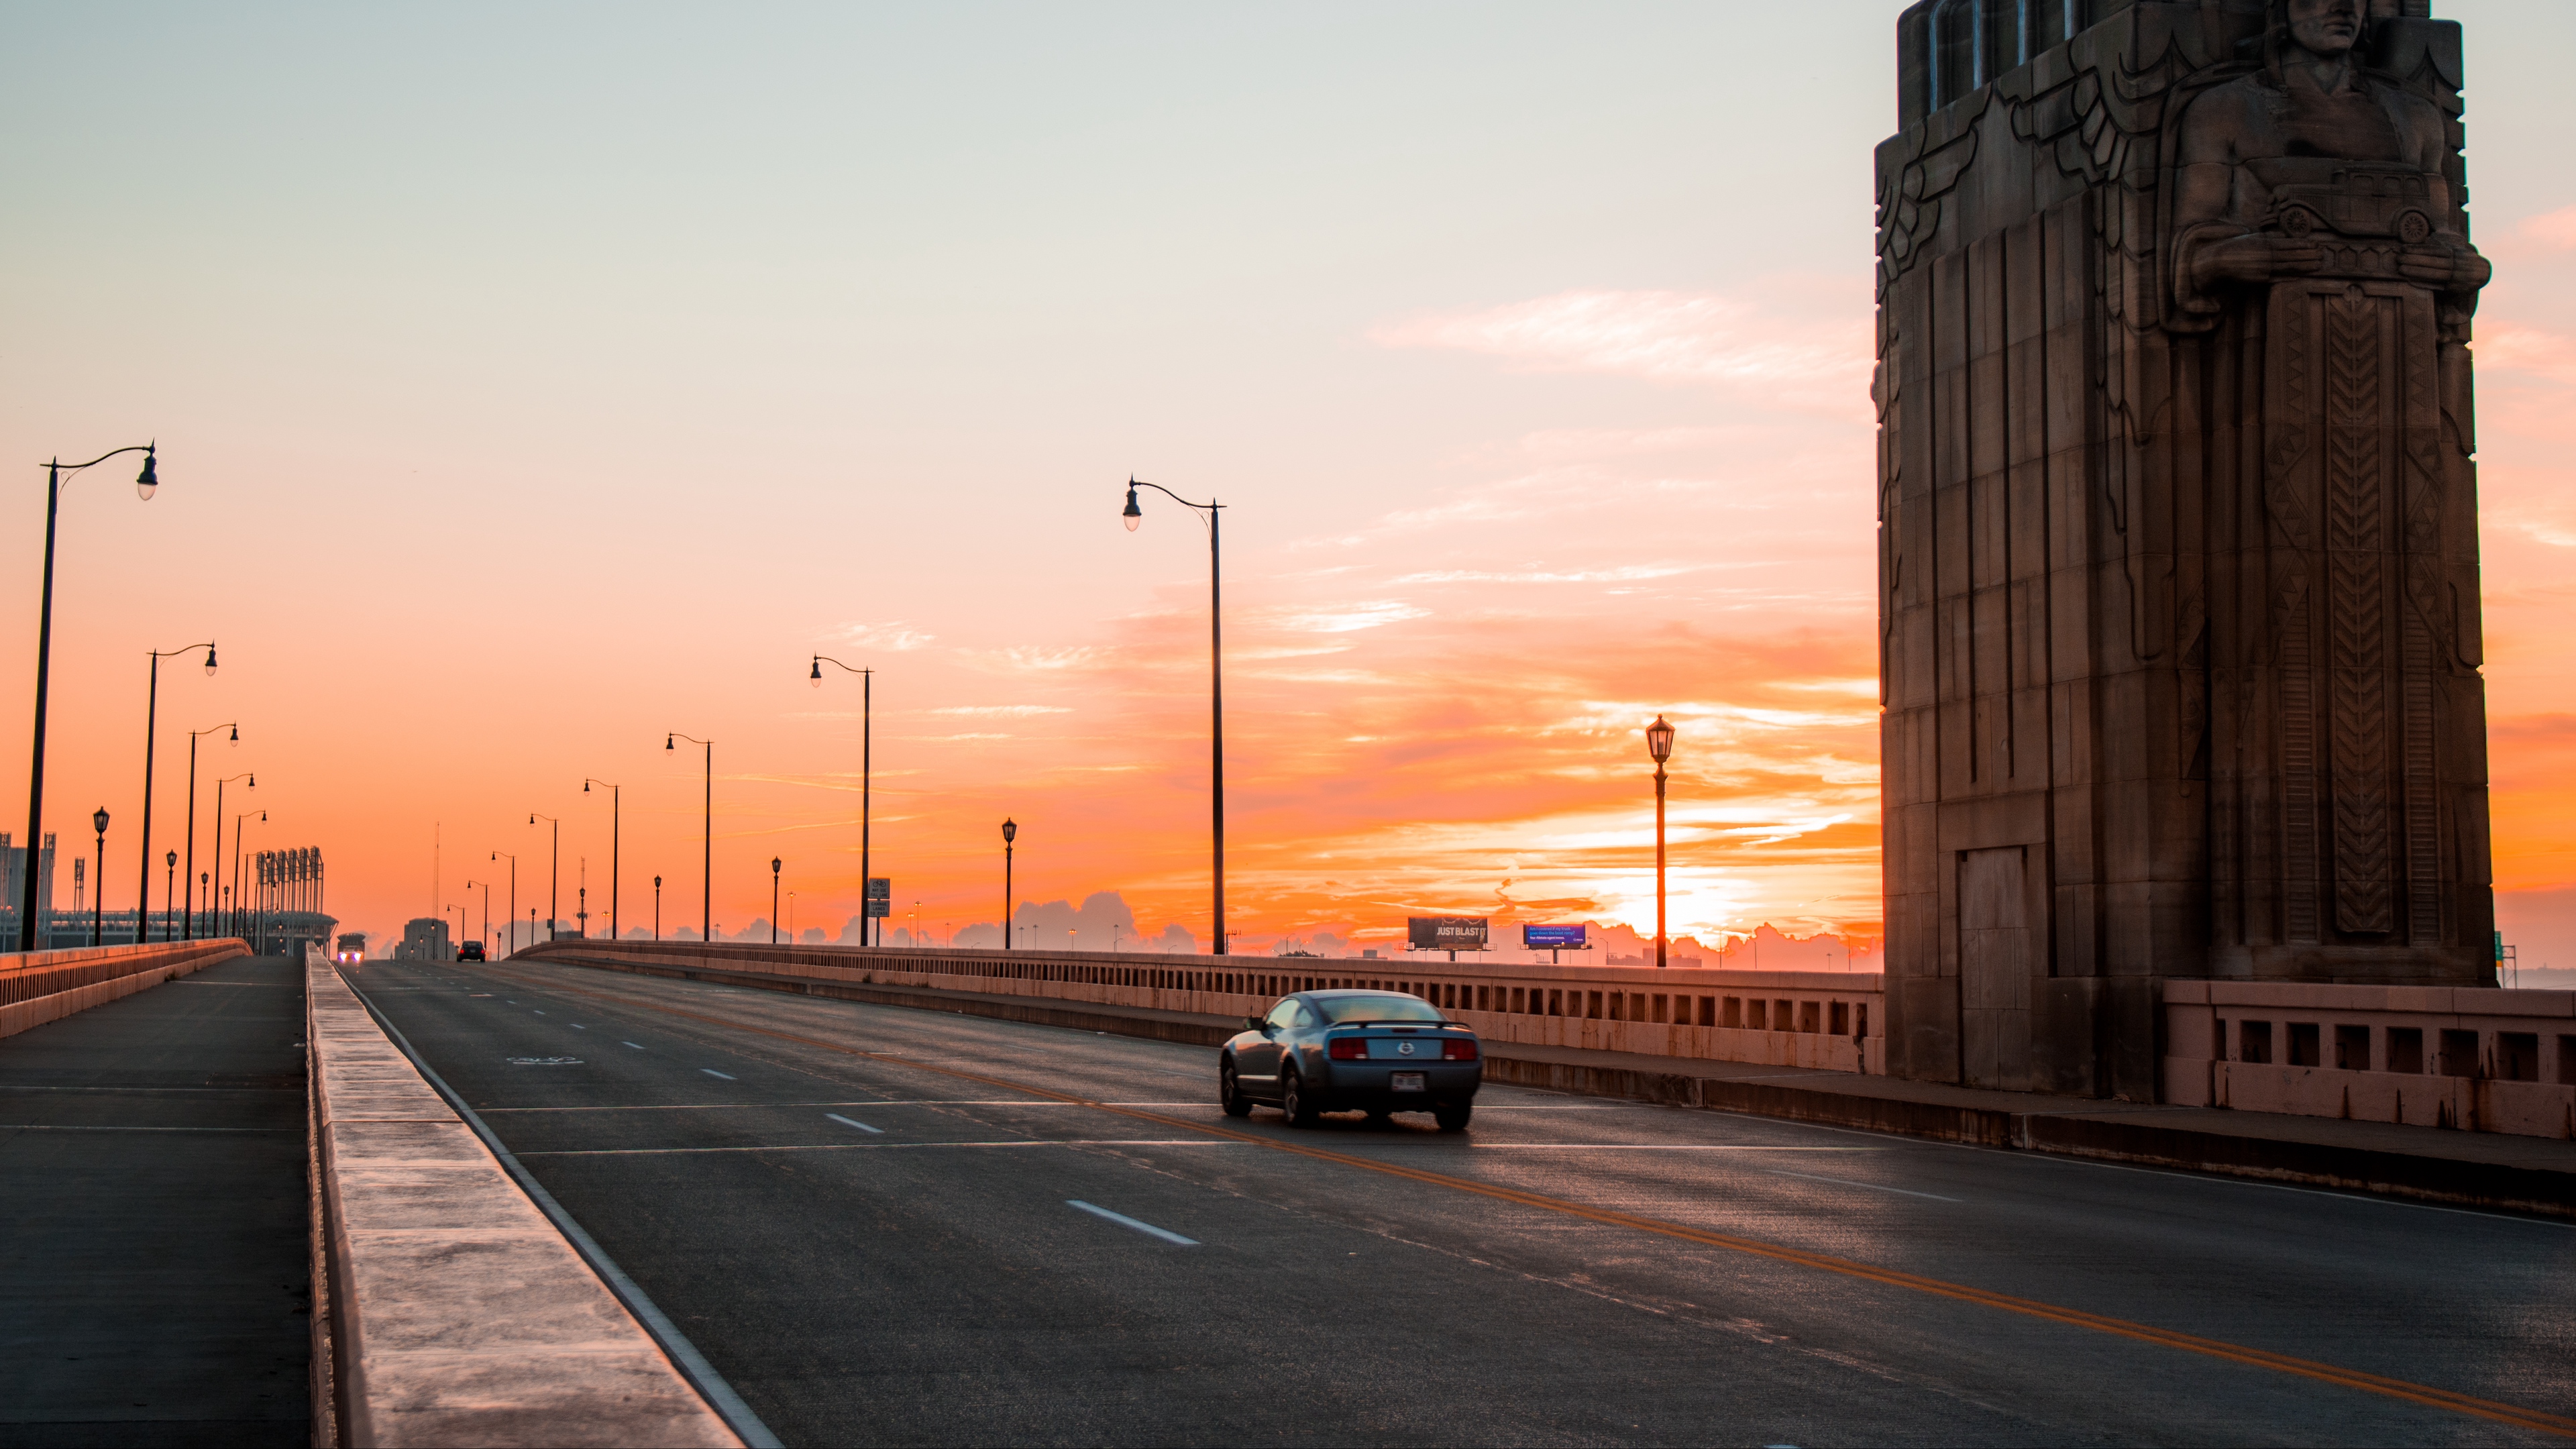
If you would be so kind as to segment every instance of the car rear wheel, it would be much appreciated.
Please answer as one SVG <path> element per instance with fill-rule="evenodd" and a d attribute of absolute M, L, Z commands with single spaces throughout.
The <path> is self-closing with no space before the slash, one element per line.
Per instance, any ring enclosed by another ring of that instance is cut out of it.
<path fill-rule="evenodd" d="M 1445 1132 L 1455 1132 L 1467 1130 L 1472 1113 L 1472 1103 L 1451 1104 L 1439 1104 L 1434 1107 L 1435 1120 L 1439 1129 Z"/>
<path fill-rule="evenodd" d="M 1250 1116 L 1252 1109 L 1252 1102 L 1242 1093 L 1235 1064 L 1229 1060 L 1221 1063 L 1219 1089 L 1220 1105 L 1226 1116 L 1239 1118 Z"/>
<path fill-rule="evenodd" d="M 1292 1069 L 1283 1073 L 1281 1081 L 1281 1108 L 1289 1126 L 1311 1127 L 1318 1121 L 1320 1113 L 1304 1089 L 1300 1075 Z"/>

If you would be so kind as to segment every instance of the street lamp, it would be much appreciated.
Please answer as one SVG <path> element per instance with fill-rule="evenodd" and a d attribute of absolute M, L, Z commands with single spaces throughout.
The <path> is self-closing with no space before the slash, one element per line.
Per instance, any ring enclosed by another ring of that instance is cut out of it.
<path fill-rule="evenodd" d="M 653 939 L 658 943 L 661 939 L 659 923 L 663 877 L 658 874 L 653 877 L 654 891 L 654 916 Z"/>
<path fill-rule="evenodd" d="M 1012 879 L 1012 868 L 1013 846 L 1018 828 L 1013 820 L 1006 818 L 1001 827 L 1002 835 L 1005 842 L 1005 869 L 1006 884 L 1004 921 L 1004 948 L 1007 953 L 1011 948 L 1012 922 L 1015 906 Z"/>
<path fill-rule="evenodd" d="M 712 835 L 711 826 L 712 804 L 712 742 L 669 731 L 666 735 L 666 750 L 675 750 L 677 738 L 688 738 L 705 749 L 704 799 L 702 822 L 702 943 L 712 945 L 711 914 Z"/>
<path fill-rule="evenodd" d="M 612 794 L 612 876 L 611 881 L 610 940 L 616 940 L 618 935 L 618 891 L 622 845 L 622 803 L 621 788 L 618 784 L 586 778 L 584 782 L 584 793 L 590 793 L 592 785 L 597 784 L 609 789 Z"/>
<path fill-rule="evenodd" d="M 517 910 L 515 896 L 516 854 L 492 851 L 489 859 L 496 861 L 505 858 L 510 862 L 509 900 L 510 906 L 508 919 L 511 927 L 512 939 L 504 953 L 505 958 L 514 955 L 517 948 L 516 935 Z M 530 944 L 534 941 L 532 926 Z"/>
<path fill-rule="evenodd" d="M 247 788 L 256 789 L 255 771 L 217 780 L 217 798 L 215 804 L 215 826 L 216 832 L 211 859 L 214 869 L 219 872 L 223 869 L 224 859 L 222 847 L 224 814 L 222 802 L 224 787 L 235 779 L 248 781 Z M 224 923 L 215 918 L 222 914 L 222 896 L 221 876 L 217 875 L 217 899 L 209 903 L 210 930 L 221 930 Z"/>
<path fill-rule="evenodd" d="M 1650 754 L 1656 765 L 1654 777 L 1656 796 L 1656 889 L 1657 903 L 1656 968 L 1667 967 L 1665 811 L 1667 774 L 1664 767 L 1671 754 L 1675 735 L 1674 728 L 1660 715 L 1645 731 Z"/>
<path fill-rule="evenodd" d="M 862 800 L 862 882 L 861 945 L 882 944 L 881 940 L 871 942 L 871 927 L 867 909 L 869 884 L 871 880 L 870 833 L 872 769 L 872 669 L 852 667 L 834 658 L 817 654 L 812 659 L 809 682 L 817 690 L 823 685 L 820 663 L 830 662 L 847 672 L 861 676 L 863 683 Z"/>
<path fill-rule="evenodd" d="M 258 823 L 266 823 L 267 817 L 265 810 L 238 812 L 234 817 L 234 839 L 233 878 L 229 893 L 233 914 L 232 925 L 236 934 L 241 934 L 242 916 L 247 910 L 241 888 L 242 884 L 243 846 L 244 835 L 243 822 L 255 815 Z M 258 923 L 255 918 L 251 924 L 255 935 Z M 253 941 L 254 954 L 258 954 L 257 943 Z"/>
<path fill-rule="evenodd" d="M 93 869 L 94 880 L 92 893 L 93 919 L 93 935 L 91 944 L 94 948 L 102 945 L 104 887 L 103 866 L 104 834 L 110 822 L 109 812 L 102 806 L 94 811 L 93 824 L 97 834 L 97 847 L 96 864 Z"/>
<path fill-rule="evenodd" d="M 778 940 L 780 875 L 782 867 L 782 860 L 774 856 L 771 865 L 773 876 L 773 909 L 770 916 L 771 944 L 776 945 Z"/>
<path fill-rule="evenodd" d="M 478 883 L 468 879 L 464 885 L 469 891 L 480 887 L 484 893 L 482 917 L 482 929 L 478 941 L 489 945 L 489 915 L 491 883 L 487 881 Z"/>
<path fill-rule="evenodd" d="M 559 926 L 559 897 L 560 819 L 532 812 L 527 823 L 531 826 L 542 818 L 552 823 L 552 843 L 550 857 L 550 890 L 548 912 L 548 941 L 555 940 Z"/>
<path fill-rule="evenodd" d="M 229 744 L 238 745 L 238 722 L 228 722 L 205 730 L 190 731 L 187 838 L 187 867 L 192 875 L 197 874 L 193 863 L 195 786 L 197 742 L 201 736 L 220 730 L 230 730 Z M 195 902 L 191 900 L 182 911 L 181 939 L 193 939 L 194 909 Z M 218 803 L 218 820 L 221 808 Z"/>
<path fill-rule="evenodd" d="M 146 458 L 136 482 L 139 496 L 147 502 L 158 488 L 156 443 L 123 447 L 78 465 L 62 466 L 57 458 L 48 464 L 48 486 L 39 639 L 37 654 L 27 843 L 29 866 L 24 874 L 18 926 L 20 950 L 34 950 L 39 877 L 34 853 L 40 842 L 45 756 L 56 528 L 61 491 L 67 478 L 112 457 L 141 450 Z"/>
<path fill-rule="evenodd" d="M 1186 507 L 1203 514 L 1209 536 L 1211 556 L 1210 595 L 1211 599 L 1212 723 L 1211 748 L 1212 787 L 1212 822 L 1215 932 L 1212 954 L 1223 956 L 1227 951 L 1224 882 L 1224 789 L 1222 751 L 1223 736 L 1219 530 L 1222 506 L 1212 500 L 1205 504 L 1192 503 L 1160 485 L 1135 480 L 1131 475 L 1122 517 L 1129 532 L 1138 529 L 1143 517 L 1136 492 L 1140 487 L 1152 487 Z"/>
<path fill-rule="evenodd" d="M 150 859 L 152 807 L 152 782 L 157 731 L 157 673 L 159 659 L 203 648 L 207 650 L 203 668 L 210 678 L 217 670 L 215 644 L 210 641 L 171 651 L 150 651 L 150 680 L 147 698 L 147 737 L 143 795 L 140 862 L 138 870 L 138 908 L 137 945 L 143 942 L 149 906 L 148 874 Z"/>
<path fill-rule="evenodd" d="M 175 878 L 179 857 L 176 848 L 165 851 L 165 924 L 164 941 L 172 940 L 175 922 L 168 918 L 177 913 L 178 908 L 175 896 Z"/>

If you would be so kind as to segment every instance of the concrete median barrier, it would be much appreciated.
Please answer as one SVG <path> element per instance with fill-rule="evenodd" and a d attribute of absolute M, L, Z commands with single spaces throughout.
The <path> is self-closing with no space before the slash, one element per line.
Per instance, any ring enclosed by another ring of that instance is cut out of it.
<path fill-rule="evenodd" d="M 725 1445 L 743 1443 L 478 1137 L 387 1036 L 333 966 L 316 954 L 307 964 L 316 1303 L 316 1442 L 352 1445 Z"/>

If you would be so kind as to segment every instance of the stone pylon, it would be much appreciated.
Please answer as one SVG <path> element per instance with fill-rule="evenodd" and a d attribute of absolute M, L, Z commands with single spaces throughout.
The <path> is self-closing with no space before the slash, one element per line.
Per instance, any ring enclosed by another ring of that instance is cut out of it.
<path fill-rule="evenodd" d="M 1903 130 L 1879 147 L 1879 490 L 1889 1071 L 1918 1079 L 2150 1100 L 2158 1096 L 2162 980 L 2193 977 L 2488 986 L 2494 982 L 2469 326 L 2488 268 L 2468 241 L 2458 29 L 2411 0 L 1926 0 L 1900 18 Z"/>

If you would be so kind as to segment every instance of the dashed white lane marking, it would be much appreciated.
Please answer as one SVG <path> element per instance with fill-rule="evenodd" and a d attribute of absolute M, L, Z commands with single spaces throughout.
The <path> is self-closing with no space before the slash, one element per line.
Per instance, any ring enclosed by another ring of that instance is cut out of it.
<path fill-rule="evenodd" d="M 1660 1152 L 1775 1152 L 1843 1154 L 1881 1152 L 1889 1149 L 1857 1147 L 1789 1146 L 1710 1144 L 1515 1143 L 1474 1142 L 1467 1145 L 1479 1150 L 1639 1151 Z"/>
<path fill-rule="evenodd" d="M 873 1134 L 883 1135 L 883 1129 L 867 1124 L 837 1113 L 826 1113 L 827 1118 L 853 1128 Z"/>
<path fill-rule="evenodd" d="M 571 1023 L 572 1029 L 583 1030 L 587 1029 L 583 1024 L 577 1023 Z"/>
<path fill-rule="evenodd" d="M 1765 1171 L 1771 1174 L 1864 1189 L 1910 1196 L 1951 1203 L 1959 1203 L 1960 1199 L 1922 1192 L 1845 1179 L 1772 1169 Z"/>
<path fill-rule="evenodd" d="M 738 1079 L 731 1075 L 711 1068 L 700 1068 L 702 1072 L 708 1075 L 729 1081 Z"/>
<path fill-rule="evenodd" d="M 638 1044 L 629 1041 L 621 1043 L 639 1051 L 645 1049 Z"/>
<path fill-rule="evenodd" d="M 1146 1235 L 1182 1246 L 1198 1246 L 1197 1241 L 1137 1219 L 1079 1200 L 1067 1200 L 1067 1206 L 1096 1216 Z"/>

